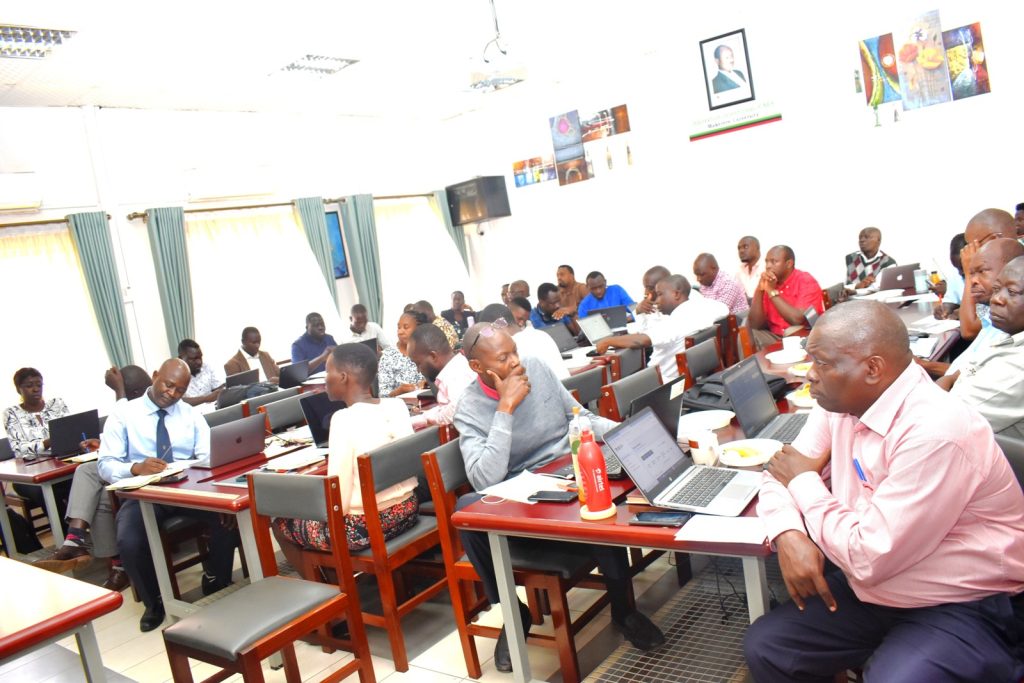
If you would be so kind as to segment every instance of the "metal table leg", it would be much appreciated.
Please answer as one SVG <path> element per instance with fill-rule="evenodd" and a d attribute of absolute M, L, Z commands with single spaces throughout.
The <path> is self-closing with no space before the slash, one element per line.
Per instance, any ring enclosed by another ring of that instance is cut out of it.
<path fill-rule="evenodd" d="M 173 589 L 161 540 L 159 525 L 156 518 L 154 504 L 143 500 L 138 500 L 152 557 L 155 572 L 165 611 L 169 615 L 180 618 L 193 613 L 197 608 L 192 604 L 174 598 Z"/>
<path fill-rule="evenodd" d="M 3 514 L 0 514 L 0 532 L 2 532 L 4 545 L 10 558 L 16 560 L 25 561 L 27 556 L 20 553 L 17 549 L 9 515 L 7 513 L 6 505 L 3 505 Z M 5 493 L 4 485 L 0 484 L 0 501 L 2 501 L 2 497 Z"/>
<path fill-rule="evenodd" d="M 75 635 L 86 679 L 90 683 L 105 683 L 107 679 L 94 629 L 91 622 L 83 625 L 76 631 Z"/>
<path fill-rule="evenodd" d="M 741 557 L 750 620 L 751 624 L 758 618 L 769 611 L 768 589 L 764 557 Z"/>
<path fill-rule="evenodd" d="M 501 603 L 504 626 L 507 631 L 510 652 L 513 669 L 513 679 L 518 683 L 533 682 L 525 640 L 525 633 L 518 607 L 518 602 L 507 537 L 491 531 L 488 535 Z"/>

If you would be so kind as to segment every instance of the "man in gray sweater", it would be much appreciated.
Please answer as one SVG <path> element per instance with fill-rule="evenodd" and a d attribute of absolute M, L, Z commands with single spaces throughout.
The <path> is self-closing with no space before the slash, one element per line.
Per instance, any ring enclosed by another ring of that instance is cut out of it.
<path fill-rule="evenodd" d="M 495 323 L 480 323 L 467 330 L 463 344 L 471 368 L 479 377 L 463 393 L 453 420 L 460 437 L 460 446 L 470 484 L 478 491 L 528 470 L 535 469 L 569 452 L 568 429 L 573 407 L 579 405 L 545 364 L 534 359 L 519 359 L 513 339 L 502 327 L 501 320 Z M 646 651 L 664 644 L 664 636 L 656 626 L 632 604 L 625 548 L 589 546 L 607 584 L 613 622 L 636 647 Z M 482 580 L 487 597 L 493 605 L 499 602 L 495 574 L 486 533 L 480 532 L 459 532 L 468 557 Z M 500 671 L 512 671 L 506 635 L 503 630 L 495 649 L 495 666 Z M 598 439 L 616 423 L 596 416 L 581 406 L 581 414 L 589 418 Z M 460 509 L 480 499 L 480 493 L 463 496 L 457 503 Z M 520 602 L 520 609 L 527 626 L 530 622 L 528 609 Z"/>

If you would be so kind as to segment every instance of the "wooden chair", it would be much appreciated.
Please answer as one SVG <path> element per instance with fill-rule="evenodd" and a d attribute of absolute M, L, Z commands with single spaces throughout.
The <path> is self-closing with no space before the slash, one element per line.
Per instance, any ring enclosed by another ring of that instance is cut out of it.
<path fill-rule="evenodd" d="M 341 578 L 341 586 L 279 576 L 269 528 L 273 517 L 288 517 L 319 520 L 327 523 L 332 538 L 346 538 L 338 478 L 283 474 L 255 473 L 248 480 L 254 531 L 264 579 L 245 586 L 169 627 L 162 633 L 174 682 L 192 682 L 189 658 L 201 660 L 223 669 L 206 681 L 219 681 L 236 672 L 248 681 L 263 681 L 261 661 L 279 650 L 283 655 L 286 678 L 290 683 L 301 682 L 293 643 L 318 627 L 339 619 L 347 619 L 350 636 L 346 642 L 355 658 L 321 680 L 334 682 L 357 672 L 361 683 L 375 683 L 369 648 L 366 639 L 352 566 L 345 543 L 334 543 L 330 554 Z"/>
<path fill-rule="evenodd" d="M 271 433 L 276 433 L 295 426 L 303 425 L 307 422 L 300 401 L 303 396 L 296 394 L 281 400 L 276 401 L 257 407 L 258 412 L 266 415 L 266 430 Z"/>
<path fill-rule="evenodd" d="M 723 366 L 717 338 L 710 338 L 676 355 L 677 366 L 680 375 L 685 377 L 684 382 L 685 388 L 691 387 L 699 380 L 709 375 L 722 370 Z"/>
<path fill-rule="evenodd" d="M 599 412 L 601 416 L 616 422 L 621 422 L 628 416 L 630 404 L 634 399 L 651 391 L 662 384 L 659 368 L 652 366 L 644 369 L 630 376 L 601 387 L 600 391 Z"/>
<path fill-rule="evenodd" d="M 645 350 L 641 348 L 633 349 L 622 349 L 606 356 L 609 366 L 609 381 L 613 382 L 628 376 L 642 369 L 646 364 Z"/>
<path fill-rule="evenodd" d="M 605 366 L 599 366 L 569 377 L 562 380 L 562 384 L 570 393 L 574 393 L 574 398 L 582 405 L 593 411 L 593 404 L 599 400 L 605 380 Z"/>
<path fill-rule="evenodd" d="M 3 493 L 3 503 L 17 510 L 28 522 L 33 531 L 37 536 L 41 532 L 50 530 L 51 526 L 46 511 L 44 507 L 36 507 L 31 500 L 17 493 L 12 486 L 6 486 L 0 482 L 0 489 Z M 10 460 L 16 457 L 8 437 L 3 437 L 0 441 L 0 461 Z M 43 521 L 37 526 L 36 521 Z"/>
<path fill-rule="evenodd" d="M 720 350 L 722 351 L 723 363 L 727 368 L 739 362 L 736 340 L 737 331 L 741 323 L 736 315 L 731 314 L 726 317 L 724 326 L 720 324 Z"/>
<path fill-rule="evenodd" d="M 237 404 L 206 413 L 204 416 L 208 424 L 211 428 L 241 419 L 246 416 L 243 403 L 242 401 Z"/>
<path fill-rule="evenodd" d="M 756 352 L 751 331 L 749 327 L 741 324 L 736 332 L 736 347 L 738 355 L 737 361 L 753 356 Z"/>
<path fill-rule="evenodd" d="M 406 672 L 409 666 L 404 637 L 401 628 L 401 619 L 424 602 L 448 588 L 441 562 L 421 559 L 422 555 L 439 544 L 438 524 L 435 516 L 421 515 L 412 528 L 389 541 L 385 541 L 375 494 L 412 477 L 418 478 L 421 501 L 429 496 L 421 458 L 422 453 L 434 450 L 441 445 L 439 429 L 427 429 L 357 457 L 360 486 L 370 545 L 369 549 L 352 553 L 353 569 L 376 577 L 381 599 L 381 615 L 363 611 L 363 619 L 366 624 L 386 629 L 396 670 Z M 431 584 L 414 595 L 410 595 L 405 579 L 406 572 L 420 578 L 433 575 Z"/>
<path fill-rule="evenodd" d="M 821 290 L 823 307 L 826 311 L 833 306 L 841 302 L 841 298 L 845 288 L 844 283 L 841 282 Z"/>
<path fill-rule="evenodd" d="M 248 417 L 258 412 L 259 407 L 297 395 L 301 392 L 298 387 L 288 389 L 285 389 L 244 400 L 240 403 L 243 407 L 244 416 Z"/>
<path fill-rule="evenodd" d="M 690 348 L 700 343 L 709 339 L 715 339 L 718 335 L 717 323 L 713 325 L 699 330 L 684 338 L 684 348 Z"/>
<path fill-rule="evenodd" d="M 517 583 L 527 587 L 528 592 L 545 591 L 551 610 L 554 635 L 528 635 L 528 643 L 558 649 L 562 678 L 566 681 L 580 681 L 574 636 L 602 610 L 608 601 L 606 593 L 573 621 L 569 612 L 566 593 L 573 586 L 602 589 L 604 583 L 589 577 L 595 565 L 585 546 L 569 543 L 553 544 L 525 539 L 509 539 L 514 575 Z M 471 563 L 465 558 L 457 531 L 450 521 L 457 496 L 470 490 L 458 442 L 452 441 L 421 457 L 437 512 L 438 528 L 455 619 L 469 676 L 478 679 L 482 674 L 474 637 L 498 638 L 501 629 L 474 624 L 475 617 L 488 607 L 488 602 L 478 589 L 479 578 Z"/>

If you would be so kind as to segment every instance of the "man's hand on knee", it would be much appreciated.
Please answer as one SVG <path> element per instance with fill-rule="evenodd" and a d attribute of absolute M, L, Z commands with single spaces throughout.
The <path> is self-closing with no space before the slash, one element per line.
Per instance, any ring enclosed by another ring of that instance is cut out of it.
<path fill-rule="evenodd" d="M 802 612 L 805 607 L 805 599 L 816 595 L 821 597 L 829 611 L 836 612 L 837 606 L 823 574 L 824 557 L 821 551 L 805 533 L 791 530 L 783 533 L 774 539 L 778 552 L 780 566 L 787 589 L 794 602 Z"/>

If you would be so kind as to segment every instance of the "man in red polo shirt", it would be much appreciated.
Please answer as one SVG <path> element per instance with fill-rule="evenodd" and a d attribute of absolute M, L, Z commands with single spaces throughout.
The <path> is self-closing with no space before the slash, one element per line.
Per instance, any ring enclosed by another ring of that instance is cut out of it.
<path fill-rule="evenodd" d="M 756 348 L 762 348 L 775 342 L 792 328 L 798 329 L 806 325 L 805 311 L 811 306 L 820 314 L 823 310 L 820 284 L 808 273 L 795 269 L 795 254 L 789 246 L 777 245 L 770 249 L 765 258 L 765 268 L 752 299 L 748 321 Z"/>

